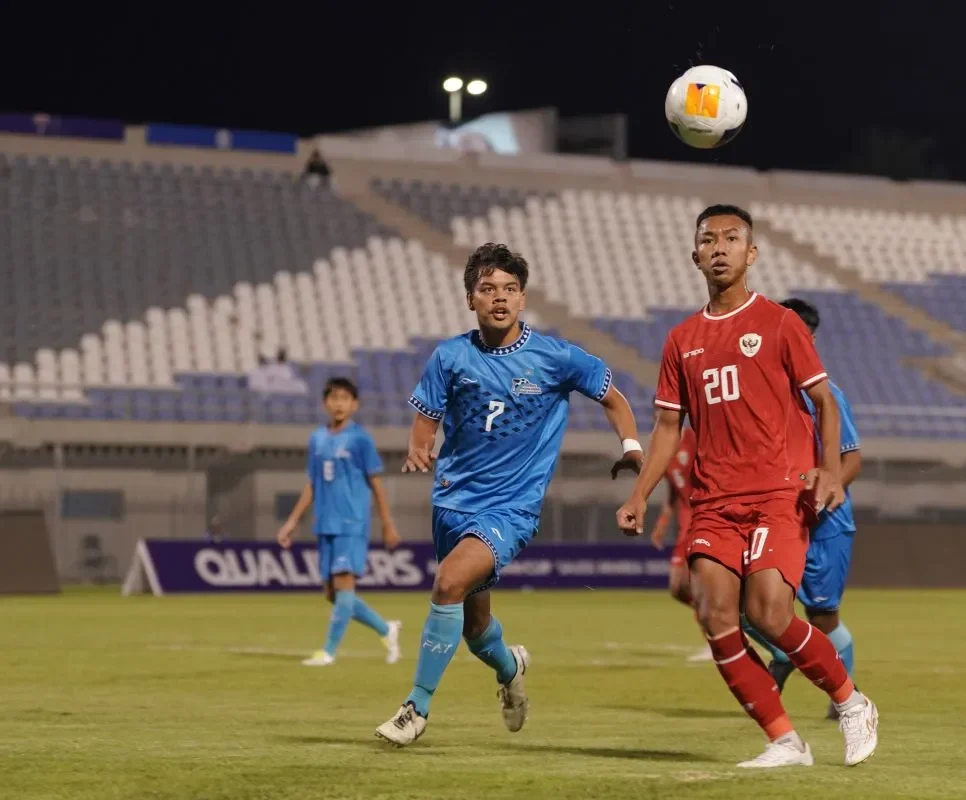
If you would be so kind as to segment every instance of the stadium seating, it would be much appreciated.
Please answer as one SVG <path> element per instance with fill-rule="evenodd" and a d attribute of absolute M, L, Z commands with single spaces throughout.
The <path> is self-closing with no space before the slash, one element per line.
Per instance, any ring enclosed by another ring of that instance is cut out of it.
<path fill-rule="evenodd" d="M 363 419 L 372 424 L 403 424 L 410 418 L 405 401 L 434 342 L 472 327 L 459 273 L 416 241 L 407 241 L 325 187 L 311 187 L 280 173 L 0 156 L 9 191 L 0 194 L 0 273 L 4 281 L 4 347 L 0 361 L 0 397 L 29 417 L 303 423 L 316 419 L 322 385 L 332 374 L 350 374 L 364 393 Z M 578 316 L 656 361 L 668 328 L 699 307 L 706 298 L 705 282 L 689 260 L 695 215 L 703 205 L 699 197 L 604 191 L 529 192 L 511 188 L 376 180 L 372 189 L 469 247 L 485 240 L 507 241 L 527 254 L 534 264 L 533 284 Z M 832 374 L 851 396 L 868 433 L 966 437 L 966 403 L 906 363 L 911 358 L 945 355 L 949 351 L 841 288 L 834 280 L 760 236 L 761 257 L 752 274 L 753 286 L 773 298 L 794 294 L 815 300 L 824 314 L 819 342 Z M 764 205 L 752 210 L 874 280 L 904 283 L 897 289 L 960 328 L 966 279 L 962 218 L 921 218 L 852 211 L 843 218 L 814 208 Z M 263 356 L 281 349 L 303 367 L 309 395 L 263 397 L 248 391 L 246 376 Z M 572 424 L 585 429 L 607 425 L 593 405 L 576 399 Z M 653 390 L 619 374 L 616 381 L 644 415 Z M 889 225 L 902 227 L 908 248 L 889 249 Z M 842 244 L 843 230 L 855 227 L 860 248 Z M 855 257 L 871 250 L 881 256 L 868 262 Z M 915 256 L 916 270 L 901 266 Z"/>
<path fill-rule="evenodd" d="M 966 331 L 966 250 L 963 243 L 966 238 L 966 216 L 932 216 L 927 214 L 770 203 L 752 207 L 755 213 L 769 220 L 775 227 L 788 232 L 797 240 L 813 245 L 819 253 L 833 257 L 841 266 L 858 271 L 866 279 L 880 283 L 933 316 L 960 330 Z"/>
<path fill-rule="evenodd" d="M 706 286 L 690 261 L 695 215 L 705 206 L 699 198 L 592 191 L 563 191 L 558 197 L 504 190 L 376 180 L 372 188 L 386 198 L 399 203 L 438 228 L 449 231 L 457 243 L 467 245 L 484 240 L 505 240 L 530 256 L 535 266 L 533 281 L 554 299 L 566 304 L 573 315 L 593 319 L 597 326 L 651 359 L 658 360 L 667 330 L 706 302 Z M 753 286 L 772 298 L 799 296 L 817 303 L 824 315 L 818 341 L 830 371 L 851 397 L 864 430 L 876 434 L 966 437 L 966 402 L 906 363 L 909 358 L 950 354 L 947 349 L 847 291 L 833 279 L 758 236 L 761 255 L 751 274 Z M 949 264 L 966 264 L 966 249 L 958 249 L 946 239 Z M 947 220 L 940 224 L 950 231 L 959 229 Z"/>
<path fill-rule="evenodd" d="M 359 382 L 364 398 L 364 418 L 375 424 L 409 424 L 406 400 L 435 341 L 472 327 L 459 274 L 415 241 L 403 241 L 327 189 L 304 186 L 277 174 L 184 169 L 22 158 L 4 159 L 10 178 L 10 201 L 0 219 L 9 292 L 5 294 L 7 363 L 0 363 L 0 393 L 27 417 L 209 421 L 309 422 L 319 417 L 318 401 L 325 381 L 334 374 L 348 374 Z M 284 347 L 291 362 L 307 364 L 308 396 L 259 398 L 248 393 L 245 376 L 256 366 L 259 353 L 272 356 Z M 590 428 L 605 424 L 599 412 L 575 403 L 574 425 Z M 650 403 L 646 392 L 627 378 L 624 389 L 641 404 Z"/>

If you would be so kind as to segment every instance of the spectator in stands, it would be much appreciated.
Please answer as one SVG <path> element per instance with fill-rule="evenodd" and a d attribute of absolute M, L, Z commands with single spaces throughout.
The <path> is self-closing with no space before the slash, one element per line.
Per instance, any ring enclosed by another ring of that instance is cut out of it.
<path fill-rule="evenodd" d="M 248 382 L 249 388 L 253 392 L 277 394 L 300 395 L 306 395 L 308 391 L 307 383 L 299 377 L 294 366 L 287 359 L 287 351 L 283 348 L 279 348 L 275 361 L 270 362 L 263 356 L 259 356 L 259 366 L 249 374 Z"/>
<path fill-rule="evenodd" d="M 323 158 L 318 148 L 314 148 L 306 165 L 303 175 L 303 179 L 311 186 L 315 188 L 321 185 L 328 185 L 330 180 L 331 171 L 327 163 Z"/>
<path fill-rule="evenodd" d="M 204 535 L 205 541 L 212 543 L 220 543 L 224 537 L 222 526 L 222 523 L 219 516 L 215 515 L 211 519 Z"/>

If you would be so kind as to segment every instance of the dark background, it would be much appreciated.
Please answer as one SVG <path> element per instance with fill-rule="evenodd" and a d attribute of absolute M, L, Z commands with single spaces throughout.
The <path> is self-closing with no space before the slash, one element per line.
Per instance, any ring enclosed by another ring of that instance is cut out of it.
<path fill-rule="evenodd" d="M 517 2 L 351 2 L 212 4 L 199 1 L 192 5 L 132 3 L 126 7 L 11 3 L 3 10 L 1 109 L 120 118 L 131 123 L 154 121 L 295 132 L 302 135 L 445 117 L 447 106 L 440 84 L 448 73 L 487 79 L 491 89 L 482 99 L 467 98 L 464 114 L 554 106 L 566 115 L 619 111 L 628 114 L 630 157 L 720 162 L 758 166 L 826 170 L 965 180 L 966 72 L 962 66 L 966 12 L 955 3 L 923 2 L 712 3 L 679 1 Z M 711 154 L 688 150 L 670 135 L 663 118 L 664 93 L 676 74 L 696 63 L 715 63 L 733 70 L 748 91 L 750 115 L 744 131 L 734 143 Z"/>

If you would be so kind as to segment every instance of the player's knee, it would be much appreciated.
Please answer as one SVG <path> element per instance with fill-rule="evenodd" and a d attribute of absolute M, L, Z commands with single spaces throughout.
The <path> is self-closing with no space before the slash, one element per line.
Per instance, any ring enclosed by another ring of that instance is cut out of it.
<path fill-rule="evenodd" d="M 673 570 L 669 579 L 669 591 L 672 597 L 682 603 L 688 605 L 692 605 L 692 595 L 690 589 L 690 585 L 686 571 L 680 570 Z"/>
<path fill-rule="evenodd" d="M 745 613 L 749 622 L 753 626 L 767 638 L 774 640 L 780 637 L 785 631 L 790 623 L 794 613 L 793 609 L 783 600 L 755 597 L 746 597 Z"/>
<path fill-rule="evenodd" d="M 462 602 L 468 594 L 470 589 L 464 576 L 460 575 L 457 571 L 445 569 L 443 564 L 435 577 L 433 589 L 433 602 L 444 604 L 449 604 Z"/>
<path fill-rule="evenodd" d="M 838 611 L 831 611 L 818 609 L 806 608 L 806 615 L 810 623 L 817 629 L 823 633 L 828 634 L 835 630 L 839 625 L 839 620 Z"/>
<path fill-rule="evenodd" d="M 714 598 L 704 598 L 698 609 L 698 620 L 701 627 L 708 636 L 716 636 L 737 627 L 739 623 L 738 610 L 726 604 L 716 602 Z"/>

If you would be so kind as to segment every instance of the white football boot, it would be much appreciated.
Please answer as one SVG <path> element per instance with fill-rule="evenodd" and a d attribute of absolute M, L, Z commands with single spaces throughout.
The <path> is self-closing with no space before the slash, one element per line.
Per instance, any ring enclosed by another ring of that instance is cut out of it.
<path fill-rule="evenodd" d="M 399 643 L 399 637 L 402 626 L 401 621 L 396 620 L 392 620 L 387 622 L 389 630 L 386 636 L 381 638 L 381 640 L 387 651 L 386 656 L 386 664 L 396 664 L 401 658 L 401 651 Z"/>
<path fill-rule="evenodd" d="M 845 739 L 845 765 L 850 766 L 855 766 L 865 761 L 873 756 L 877 747 L 878 735 L 878 712 L 876 706 L 869 698 L 865 697 L 864 703 L 840 712 L 839 725 Z"/>
<path fill-rule="evenodd" d="M 426 718 L 419 715 L 412 704 L 407 703 L 400 708 L 396 715 L 378 727 L 374 733 L 377 737 L 399 747 L 403 747 L 413 743 L 423 734 L 427 723 Z"/>
<path fill-rule="evenodd" d="M 311 666 L 315 667 L 320 666 L 328 666 L 335 663 L 335 657 L 323 650 L 317 650 L 308 658 L 303 660 L 301 663 L 306 666 Z"/>
<path fill-rule="evenodd" d="M 763 769 L 796 766 L 811 766 L 815 763 L 810 748 L 805 742 L 804 749 L 800 749 L 796 742 L 788 740 L 784 738 L 767 744 L 764 751 L 754 759 L 738 763 L 737 768 L 758 769 Z"/>
<path fill-rule="evenodd" d="M 513 678 L 506 684 L 501 685 L 498 691 L 504 723 L 509 731 L 516 732 L 522 728 L 527 719 L 528 709 L 528 699 L 525 691 L 524 678 L 527 669 L 530 663 L 530 657 L 526 648 L 520 645 L 513 645 L 509 649 L 517 664 L 517 671 Z"/>

